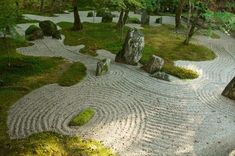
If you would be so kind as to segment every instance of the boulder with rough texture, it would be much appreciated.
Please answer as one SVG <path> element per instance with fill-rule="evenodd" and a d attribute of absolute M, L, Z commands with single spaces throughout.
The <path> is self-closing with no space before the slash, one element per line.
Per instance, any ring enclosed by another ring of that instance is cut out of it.
<path fill-rule="evenodd" d="M 235 76 L 232 80 L 226 87 L 222 94 L 222 95 L 231 99 L 235 100 Z"/>
<path fill-rule="evenodd" d="M 164 64 L 164 60 L 161 58 L 157 56 L 153 55 L 149 62 L 147 63 L 146 64 L 143 68 L 145 71 L 151 74 L 152 74 L 157 71 L 160 71 L 162 68 Z"/>
<path fill-rule="evenodd" d="M 97 63 L 96 74 L 96 76 L 100 76 L 105 74 L 108 73 L 110 66 L 110 64 L 111 60 L 109 59 L 104 59 L 100 61 Z"/>
<path fill-rule="evenodd" d="M 150 21 L 150 17 L 147 12 L 148 11 L 143 11 L 141 17 L 141 24 L 144 25 L 149 25 Z"/>
<path fill-rule="evenodd" d="M 36 25 L 33 25 L 29 26 L 25 32 L 25 38 L 30 41 L 33 41 L 37 39 L 42 39 L 44 35 L 42 30 L 38 27 Z"/>
<path fill-rule="evenodd" d="M 164 72 L 157 72 L 151 75 L 151 76 L 161 80 L 170 81 L 169 76 L 169 75 Z"/>
<path fill-rule="evenodd" d="M 61 39 L 61 35 L 59 30 L 57 29 L 57 25 L 51 21 L 49 20 L 45 20 L 47 21 L 43 21 L 39 22 L 39 25 L 43 32 L 45 36 L 52 36 L 52 37 L 57 39 Z"/>
<path fill-rule="evenodd" d="M 130 28 L 128 32 L 124 43 L 122 49 L 116 56 L 115 61 L 117 62 L 124 63 L 132 65 L 137 65 L 140 60 L 141 59 L 144 47 L 144 35 L 135 28 Z"/>

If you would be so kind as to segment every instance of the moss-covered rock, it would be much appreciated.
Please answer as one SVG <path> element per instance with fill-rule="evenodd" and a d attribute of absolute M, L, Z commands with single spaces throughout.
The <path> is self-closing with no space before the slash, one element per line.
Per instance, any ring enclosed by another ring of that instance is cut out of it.
<path fill-rule="evenodd" d="M 29 26 L 25 32 L 25 35 L 26 39 L 32 41 L 38 39 L 42 39 L 44 34 L 43 33 L 43 32 L 40 28 L 35 25 L 30 25 L 32 26 Z"/>
<path fill-rule="evenodd" d="M 45 36 L 52 36 L 52 37 L 57 39 L 61 39 L 61 35 L 59 30 L 57 29 L 57 25 L 51 21 L 49 20 L 45 20 L 47 21 L 41 21 L 39 24 L 39 25 L 43 32 Z"/>

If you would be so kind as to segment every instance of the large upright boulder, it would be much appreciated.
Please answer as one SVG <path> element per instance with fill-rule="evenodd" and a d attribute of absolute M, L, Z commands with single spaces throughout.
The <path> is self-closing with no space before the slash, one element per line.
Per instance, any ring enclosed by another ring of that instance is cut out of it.
<path fill-rule="evenodd" d="M 141 24 L 144 25 L 149 25 L 150 21 L 150 17 L 147 11 L 145 9 L 142 13 L 141 18 Z"/>
<path fill-rule="evenodd" d="M 59 30 L 58 29 L 56 24 L 49 20 L 45 20 L 47 21 L 43 21 L 39 22 L 39 25 L 43 32 L 45 36 L 52 36 L 52 37 L 57 39 L 61 39 L 61 35 Z"/>
<path fill-rule="evenodd" d="M 137 65 L 140 60 L 141 59 L 144 47 L 144 35 L 135 28 L 130 28 L 128 32 L 124 43 L 122 49 L 116 56 L 115 61 L 117 62 L 124 63 L 132 65 Z"/>
<path fill-rule="evenodd" d="M 145 71 L 151 74 L 152 74 L 157 71 L 160 71 L 162 68 L 164 64 L 164 60 L 161 58 L 155 55 L 153 55 L 151 59 L 146 64 L 143 68 Z"/>
<path fill-rule="evenodd" d="M 222 95 L 231 99 L 235 100 L 235 76 L 232 80 L 227 86 L 223 92 Z"/>
<path fill-rule="evenodd" d="M 96 76 L 100 76 L 105 74 L 109 72 L 110 64 L 111 60 L 109 59 L 104 59 L 102 60 L 98 62 L 97 61 L 96 75 Z"/>
<path fill-rule="evenodd" d="M 38 27 L 36 25 L 33 25 L 29 26 L 25 32 L 25 38 L 30 41 L 33 41 L 37 39 L 42 39 L 44 35 L 42 30 Z"/>

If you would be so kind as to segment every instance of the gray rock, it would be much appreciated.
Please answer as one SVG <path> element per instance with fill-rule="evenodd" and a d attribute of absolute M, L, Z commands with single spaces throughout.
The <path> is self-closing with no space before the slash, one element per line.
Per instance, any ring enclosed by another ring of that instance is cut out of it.
<path fill-rule="evenodd" d="M 96 76 L 100 76 L 105 74 L 108 73 L 110 66 L 110 64 L 111 60 L 109 59 L 104 59 L 100 61 L 97 63 L 96 74 Z"/>
<path fill-rule="evenodd" d="M 151 75 L 151 76 L 161 80 L 170 81 L 169 76 L 169 75 L 164 72 L 157 72 Z"/>
<path fill-rule="evenodd" d="M 235 100 L 235 76 L 232 80 L 226 87 L 222 94 L 222 95 L 231 99 Z"/>
<path fill-rule="evenodd" d="M 164 60 L 161 58 L 155 55 L 153 55 L 149 62 L 143 67 L 144 70 L 149 73 L 152 74 L 157 71 L 160 71 L 162 68 L 164 64 Z"/>
<path fill-rule="evenodd" d="M 141 24 L 144 25 L 149 25 L 150 21 L 150 17 L 147 12 L 148 11 L 143 11 L 141 17 Z"/>
<path fill-rule="evenodd" d="M 124 63 L 132 65 L 137 65 L 140 60 L 141 59 L 144 47 L 144 35 L 135 28 L 130 28 L 128 32 L 124 43 L 122 49 L 116 56 L 115 61 L 117 62 Z"/>

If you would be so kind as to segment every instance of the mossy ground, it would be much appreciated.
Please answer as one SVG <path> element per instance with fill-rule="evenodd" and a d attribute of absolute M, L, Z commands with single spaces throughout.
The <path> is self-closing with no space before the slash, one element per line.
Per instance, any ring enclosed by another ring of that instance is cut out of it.
<path fill-rule="evenodd" d="M 70 121 L 69 125 L 72 126 L 81 126 L 87 123 L 91 120 L 95 113 L 95 111 L 91 108 L 87 108 L 83 110 Z"/>
<path fill-rule="evenodd" d="M 38 155 L 42 156 L 55 155 L 98 155 L 102 156 L 111 155 L 111 150 L 106 148 L 99 142 L 88 140 L 83 140 L 78 137 L 71 137 L 59 135 L 52 132 L 36 134 L 24 139 L 12 140 L 9 137 L 7 125 L 7 117 L 10 107 L 19 99 L 33 90 L 43 86 L 44 85 L 60 82 L 66 85 L 71 85 L 76 83 L 82 79 L 85 72 L 84 65 L 78 63 L 72 64 L 61 58 L 35 57 L 27 56 L 23 56 L 15 52 L 17 47 L 28 46 L 27 42 L 7 39 L 6 43 L 3 39 L 0 39 L 0 79 L 4 82 L 0 88 L 0 155 L 10 155 L 14 156 L 18 155 L 20 156 L 26 155 L 33 156 Z M 75 72 L 74 74 L 70 74 L 73 70 L 83 71 L 81 72 Z M 70 78 L 76 80 L 72 82 L 69 81 Z M 10 60 L 10 66 L 8 66 L 8 60 Z M 11 56 L 8 58 L 7 52 Z"/>
<path fill-rule="evenodd" d="M 196 72 L 191 70 L 179 67 L 174 67 L 174 61 L 181 60 L 198 61 L 211 60 L 215 58 L 215 54 L 209 49 L 201 45 L 197 45 L 193 44 L 185 45 L 183 43 L 184 39 L 184 35 L 180 34 L 175 34 L 173 26 L 165 25 L 156 27 L 148 26 L 147 25 L 143 31 L 145 36 L 145 47 L 141 61 L 142 64 L 146 63 L 150 59 L 153 54 L 157 55 L 161 57 L 165 60 L 165 65 L 163 71 L 170 74 L 183 79 L 193 79 L 199 76 Z M 117 54 L 121 49 L 128 29 L 126 26 L 123 30 L 116 29 L 115 24 L 113 23 L 101 23 L 97 24 L 89 23 L 84 23 L 84 30 L 77 32 L 71 31 L 72 23 L 65 22 L 61 22 L 58 26 L 62 27 L 62 31 L 66 38 L 64 42 L 67 45 L 78 45 L 83 44 L 86 46 L 81 52 L 95 56 L 98 49 L 105 49 L 115 54 Z"/>

